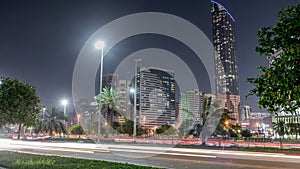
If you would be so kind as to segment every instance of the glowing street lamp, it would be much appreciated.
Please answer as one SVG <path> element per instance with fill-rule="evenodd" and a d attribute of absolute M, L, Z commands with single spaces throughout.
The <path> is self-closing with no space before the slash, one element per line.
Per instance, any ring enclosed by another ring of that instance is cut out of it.
<path fill-rule="evenodd" d="M 66 107 L 68 103 L 69 102 L 65 99 L 64 98 L 61 102 L 62 106 L 63 104 L 64 110 L 64 120 L 63 120 L 65 125 L 66 125 L 65 121 L 66 113 Z"/>
<path fill-rule="evenodd" d="M 64 98 L 61 102 L 61 103 L 64 107 L 64 116 L 66 116 L 66 107 L 68 103 L 69 102 L 65 99 Z"/>
<path fill-rule="evenodd" d="M 97 41 L 94 46 L 96 50 L 101 50 L 100 71 L 100 86 L 99 95 L 101 101 L 102 83 L 103 69 L 103 65 L 104 51 L 105 43 L 102 41 Z M 99 106 L 99 110 L 98 125 L 98 143 L 100 143 L 100 136 L 101 120 L 101 102 L 100 100 Z"/>
<path fill-rule="evenodd" d="M 80 124 L 80 114 L 77 114 L 77 121 L 78 123 L 76 124 Z"/>
<path fill-rule="evenodd" d="M 135 89 L 133 88 L 131 88 L 130 91 L 130 93 L 135 93 Z"/>
<path fill-rule="evenodd" d="M 134 117 L 134 121 L 133 136 L 135 139 L 136 135 L 136 129 L 137 131 L 136 126 L 137 121 L 136 123 L 137 117 L 136 107 L 137 97 L 137 66 L 138 62 L 142 61 L 141 60 L 140 57 L 139 59 L 135 59 L 135 79 L 134 94 L 134 115 L 133 119 Z"/>
<path fill-rule="evenodd" d="M 43 116 L 42 115 L 43 120 L 44 120 L 46 108 L 44 107 L 42 108 Z"/>

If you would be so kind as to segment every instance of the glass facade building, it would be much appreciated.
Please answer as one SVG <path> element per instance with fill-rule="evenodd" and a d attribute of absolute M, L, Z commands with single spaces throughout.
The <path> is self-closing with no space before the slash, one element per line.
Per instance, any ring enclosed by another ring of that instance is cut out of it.
<path fill-rule="evenodd" d="M 238 69 L 236 53 L 235 48 L 235 39 L 234 24 L 235 20 L 224 6 L 217 2 L 211 0 L 212 4 L 211 12 L 212 14 L 213 42 L 215 50 L 215 65 L 216 77 L 215 75 L 216 81 L 216 90 L 218 94 L 239 95 L 238 78 Z"/>
<path fill-rule="evenodd" d="M 152 129 L 159 127 L 164 124 L 174 125 L 176 116 L 175 111 L 175 85 L 174 72 L 169 70 L 165 70 L 158 68 L 149 67 L 145 68 L 140 68 L 137 75 L 137 124 L 143 128 Z"/>

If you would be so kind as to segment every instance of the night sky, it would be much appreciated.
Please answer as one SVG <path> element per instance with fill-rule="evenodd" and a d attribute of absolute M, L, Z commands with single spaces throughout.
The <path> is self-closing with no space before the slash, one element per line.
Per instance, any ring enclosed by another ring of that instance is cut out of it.
<path fill-rule="evenodd" d="M 50 106 L 58 106 L 62 98 L 72 99 L 72 76 L 75 63 L 81 49 L 92 34 L 104 25 L 122 16 L 139 12 L 160 12 L 169 13 L 183 18 L 196 25 L 206 34 L 208 38 L 212 40 L 211 17 L 210 9 L 211 5 L 210 0 L 117 0 L 42 0 L 29 0 L 25 1 L 4 0 L 0 1 L 0 75 L 18 78 L 27 83 L 37 86 L 38 94 L 41 98 L 43 104 Z M 258 73 L 257 66 L 268 64 L 266 58 L 255 53 L 255 48 L 257 44 L 257 30 L 261 27 L 274 25 L 277 21 L 277 13 L 285 7 L 298 4 L 299 0 L 224 0 L 219 1 L 227 8 L 236 20 L 235 30 L 236 34 L 236 46 L 239 68 L 241 104 L 246 104 L 252 106 L 254 110 L 258 110 L 255 97 L 245 98 L 252 86 L 246 82 L 247 77 L 256 77 Z M 190 65 L 193 72 L 197 74 L 196 77 L 207 77 L 202 64 L 190 58 L 186 57 L 190 52 L 187 47 L 173 39 L 158 35 L 142 35 L 127 39 L 114 47 L 105 58 L 104 66 L 104 72 L 111 72 L 124 57 L 132 52 L 146 48 L 153 47 L 160 48 L 174 52 Z M 209 83 L 207 78 L 198 87 L 205 92 L 209 92 Z"/>

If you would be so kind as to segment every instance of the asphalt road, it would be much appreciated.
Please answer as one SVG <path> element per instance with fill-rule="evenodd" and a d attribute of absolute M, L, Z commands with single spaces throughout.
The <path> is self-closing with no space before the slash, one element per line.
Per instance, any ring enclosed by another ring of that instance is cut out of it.
<path fill-rule="evenodd" d="M 229 169 L 240 169 L 261 168 L 265 169 L 270 168 L 278 168 L 282 169 L 295 168 L 299 168 L 300 162 L 300 156 L 277 153 L 268 153 L 246 152 L 236 151 L 199 149 L 179 148 L 175 148 L 160 146 L 121 144 L 97 144 L 75 143 L 55 143 L 32 141 L 24 141 L 5 139 L 0 139 L 0 150 L 6 150 L 38 154 L 55 155 L 79 158 L 83 158 L 118 162 L 160 167 L 164 168 L 193 169 L 191 168 L 200 169 L 212 169 L 216 168 Z"/>

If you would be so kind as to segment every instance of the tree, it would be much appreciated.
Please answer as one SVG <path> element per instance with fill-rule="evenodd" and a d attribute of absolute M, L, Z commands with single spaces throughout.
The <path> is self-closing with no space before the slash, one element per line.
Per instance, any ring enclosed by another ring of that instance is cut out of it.
<path fill-rule="evenodd" d="M 272 27 L 264 27 L 258 30 L 258 44 L 256 51 L 261 55 L 267 56 L 271 61 L 269 67 L 259 67 L 260 73 L 258 77 L 254 78 L 249 78 L 248 81 L 256 87 L 250 91 L 249 95 L 258 95 L 260 108 L 266 108 L 271 113 L 277 114 L 278 111 L 290 112 L 293 115 L 300 106 L 300 29 L 300 4 L 293 7 L 288 7 L 279 12 L 279 22 Z"/>
<path fill-rule="evenodd" d="M 246 129 L 247 130 L 242 130 L 241 133 L 242 137 L 249 138 L 247 137 L 252 137 L 252 132 L 251 134 L 250 130 Z"/>
<path fill-rule="evenodd" d="M 69 130 L 71 134 L 73 134 L 80 135 L 85 134 L 85 133 L 81 125 L 79 124 L 75 124 L 77 125 L 73 125 Z"/>
<path fill-rule="evenodd" d="M 0 121 L 2 125 L 7 124 L 19 124 L 18 135 L 18 140 L 20 137 L 20 132 L 22 125 L 27 127 L 34 126 L 39 113 L 41 108 L 40 102 L 40 98 L 37 96 L 35 87 L 31 85 L 22 83 L 19 79 L 11 79 L 7 77 L 1 77 L 0 90 Z"/>
<path fill-rule="evenodd" d="M 231 138 L 232 137 L 238 137 L 237 133 L 235 132 L 231 129 L 229 129 L 228 132 Z"/>
<path fill-rule="evenodd" d="M 102 93 L 101 91 L 101 95 L 102 96 L 98 95 L 94 97 L 94 102 L 91 103 L 91 105 L 95 106 L 99 106 L 100 102 L 102 106 L 101 111 L 102 112 L 104 111 L 106 115 L 106 120 L 109 126 L 114 120 L 115 118 L 115 116 L 119 116 L 118 109 L 119 111 L 119 107 L 117 106 L 117 102 L 120 98 L 121 97 L 118 91 L 113 89 L 114 88 L 103 88 Z"/>
<path fill-rule="evenodd" d="M 124 121 L 126 122 L 117 127 L 116 131 L 117 129 L 117 133 L 118 132 L 121 134 L 127 134 L 131 136 L 133 134 L 133 130 L 134 122 L 132 120 L 128 120 L 128 119 Z"/>
<path fill-rule="evenodd" d="M 278 120 L 280 121 L 274 122 L 272 124 L 273 126 L 275 131 L 280 137 L 280 145 L 281 149 L 283 147 L 282 144 L 282 138 L 286 133 L 286 129 L 285 122 L 282 120 Z"/>
<path fill-rule="evenodd" d="M 47 110 L 37 124 L 36 129 L 36 131 L 37 133 L 42 132 L 49 133 L 50 136 L 51 134 L 52 136 L 53 132 L 58 133 L 67 133 L 67 131 L 64 122 L 67 119 L 64 117 L 64 113 L 61 110 L 56 107 L 53 107 L 50 112 Z"/>
<path fill-rule="evenodd" d="M 230 133 L 227 131 L 231 130 L 231 132 L 238 131 L 240 129 L 238 125 L 233 125 L 232 126 L 231 121 L 235 121 L 236 119 L 232 117 L 233 112 L 226 110 L 228 109 L 223 109 L 223 112 L 219 123 L 216 128 L 215 133 L 215 135 L 217 135 L 221 134 L 224 140 L 225 137 L 223 137 L 227 134 L 229 135 Z M 238 134 L 231 134 L 231 135 L 232 137 Z"/>
<path fill-rule="evenodd" d="M 202 116 L 202 125 L 204 125 L 206 121 L 206 119 L 208 115 L 211 110 L 212 97 L 208 97 L 206 98 L 205 96 L 203 103 L 203 113 L 201 114 Z"/>
<path fill-rule="evenodd" d="M 140 127 L 138 127 L 137 130 L 137 136 L 148 135 L 149 134 L 149 130 L 148 129 L 144 129 Z"/>
<path fill-rule="evenodd" d="M 168 124 L 165 124 L 160 127 L 156 129 L 156 133 L 159 134 L 171 135 L 175 133 L 175 131 L 174 127 Z"/>

